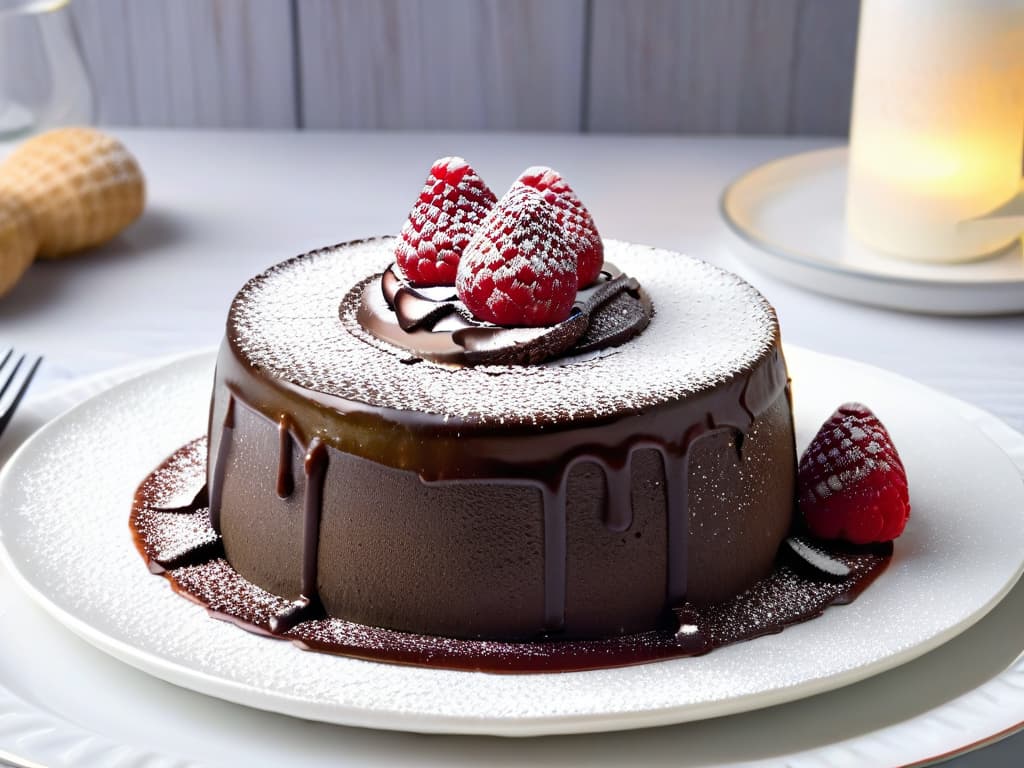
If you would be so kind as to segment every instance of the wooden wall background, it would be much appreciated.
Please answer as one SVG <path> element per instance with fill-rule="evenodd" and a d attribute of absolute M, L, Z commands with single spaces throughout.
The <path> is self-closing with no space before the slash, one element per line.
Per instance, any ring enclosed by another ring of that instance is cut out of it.
<path fill-rule="evenodd" d="M 843 135 L 848 125 L 859 0 L 72 0 L 72 13 L 97 93 L 100 122 L 119 125 L 335 129 L 461 129 Z"/>

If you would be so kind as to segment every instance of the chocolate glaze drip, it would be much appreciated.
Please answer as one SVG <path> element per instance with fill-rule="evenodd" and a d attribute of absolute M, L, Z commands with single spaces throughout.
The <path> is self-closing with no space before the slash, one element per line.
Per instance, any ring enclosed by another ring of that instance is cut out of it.
<path fill-rule="evenodd" d="M 276 490 L 278 497 L 283 499 L 289 497 L 294 489 L 294 485 L 291 473 L 292 449 L 292 442 L 290 421 L 287 416 L 282 416 L 278 423 L 279 443 L 279 454 Z"/>
<path fill-rule="evenodd" d="M 617 492 L 607 494 L 604 519 L 615 521 L 607 526 L 613 530 L 625 530 L 631 517 L 630 485 L 631 465 L 629 460 L 636 449 L 652 448 L 660 454 L 664 467 L 668 541 L 666 599 L 669 606 L 684 603 L 687 593 L 687 554 L 689 531 L 688 489 L 690 448 L 697 439 L 715 430 L 733 430 L 740 436 L 750 425 L 737 413 L 707 413 L 707 423 L 697 424 L 690 428 L 679 442 L 653 441 L 648 438 L 634 438 L 630 443 L 625 464 L 620 464 L 615 450 L 592 448 L 556 465 L 554 469 L 533 465 L 526 477 L 495 473 L 493 478 L 486 475 L 474 479 L 481 481 L 500 479 L 511 484 L 521 484 L 535 487 L 541 492 L 544 524 L 544 545 L 545 631 L 556 632 L 564 625 L 567 550 L 566 531 L 566 484 L 572 467 L 581 462 L 590 462 L 601 468 L 610 487 L 618 484 Z M 304 612 L 315 602 L 315 587 L 322 486 L 326 463 L 326 453 L 320 439 L 314 437 L 307 450 L 305 466 L 307 475 L 303 557 L 303 595 L 297 606 Z M 468 478 L 422 478 L 426 482 L 465 482 Z M 237 395 L 232 394 L 232 411 L 239 403 L 258 413 Z M 317 490 L 311 493 L 314 482 Z"/>
<path fill-rule="evenodd" d="M 210 469 L 210 489 L 209 494 L 211 523 L 214 531 L 220 535 L 220 515 L 224 480 L 227 469 L 227 460 L 232 442 L 232 437 L 235 424 L 234 416 L 235 412 L 235 398 L 229 394 L 225 413 L 223 419 L 216 461 Z"/>
<path fill-rule="evenodd" d="M 269 626 L 272 633 L 283 633 L 296 624 L 324 613 L 319 599 L 317 585 L 317 567 L 321 518 L 323 506 L 323 489 L 328 463 L 328 455 L 326 447 L 319 437 L 312 437 L 305 448 L 303 467 L 305 477 L 305 493 L 303 501 L 303 538 L 301 572 L 301 591 L 299 597 L 278 615 L 271 619 Z M 294 426 L 286 415 L 277 421 L 279 453 L 276 486 L 277 495 L 281 498 L 288 498 L 294 489 L 291 461 Z M 213 474 L 217 488 L 222 488 L 227 465 L 230 444 L 222 442 Z M 234 428 L 235 410 L 239 405 L 260 416 L 267 417 L 232 393 L 228 420 Z M 211 503 L 211 523 L 216 519 L 218 524 L 220 515 L 214 516 Z M 223 555 L 223 547 L 218 540 L 219 553 Z M 219 524 L 214 526 L 214 530 L 219 534 Z"/>
<path fill-rule="evenodd" d="M 316 599 L 317 591 L 317 559 L 319 544 L 319 531 L 322 508 L 323 485 L 328 462 L 326 448 L 318 437 L 313 437 L 307 449 L 304 462 L 304 470 L 306 478 L 306 491 L 304 504 L 302 589 L 302 595 L 310 600 Z"/>
<path fill-rule="evenodd" d="M 631 527 L 633 519 L 632 508 L 632 476 L 631 465 L 627 458 L 620 463 L 610 464 L 603 467 L 605 481 L 606 497 L 603 517 L 605 526 L 611 531 L 620 532 L 626 531 Z"/>
<path fill-rule="evenodd" d="M 689 483 L 688 458 L 689 441 L 680 452 L 672 452 L 664 449 L 660 451 L 665 469 L 666 491 L 667 538 L 668 542 L 666 603 L 675 608 L 685 600 L 687 593 L 687 555 L 689 532 L 688 497 Z"/>
<path fill-rule="evenodd" d="M 557 632 L 563 628 L 565 619 L 566 574 L 567 547 L 566 542 L 566 521 L 565 512 L 567 471 L 556 483 L 541 485 L 544 514 L 544 581 L 545 591 L 544 614 L 544 627 L 547 632 Z"/>
<path fill-rule="evenodd" d="M 773 572 L 736 598 L 714 605 L 696 605 L 684 602 L 676 607 L 668 624 L 656 630 L 600 640 L 545 640 L 527 643 L 463 640 L 399 632 L 326 617 L 316 611 L 312 600 L 291 601 L 271 595 L 250 583 L 231 568 L 209 526 L 210 509 L 199 505 L 189 513 L 207 525 L 195 525 L 192 539 L 181 542 L 181 550 L 196 553 L 190 560 L 167 556 L 159 546 L 166 529 L 173 529 L 183 513 L 162 511 L 156 505 L 172 465 L 181 485 L 201 489 L 204 473 L 193 464 L 174 462 L 180 455 L 206 451 L 203 437 L 183 447 L 143 482 L 136 493 L 130 521 L 136 545 L 153 572 L 167 577 L 175 590 L 207 608 L 212 616 L 230 621 L 247 630 L 288 639 L 301 648 L 373 660 L 443 668 L 497 672 L 559 672 L 614 667 L 701 654 L 730 643 L 778 632 L 791 625 L 819 616 L 828 606 L 852 602 L 885 568 L 891 559 L 892 544 L 859 547 L 834 543 L 799 541 L 799 546 L 782 545 Z M 313 480 L 326 467 L 315 445 L 307 453 L 308 474 Z M 837 565 L 824 571 L 796 553 L 811 548 Z"/>
<path fill-rule="evenodd" d="M 667 563 L 666 604 L 680 606 L 687 597 L 687 552 L 689 533 L 688 486 L 688 458 L 692 444 L 706 434 L 724 429 L 735 433 L 738 447 L 753 421 L 787 386 L 785 364 L 777 347 L 770 360 L 708 395 L 692 397 L 681 415 L 671 407 L 651 409 L 627 419 L 610 420 L 588 426 L 585 442 L 575 431 L 554 429 L 542 433 L 528 427 L 476 428 L 460 419 L 441 419 L 430 414 L 397 412 L 304 389 L 287 397 L 295 404 L 295 394 L 319 407 L 343 413 L 354 429 L 346 436 L 317 428 L 316 420 L 293 416 L 292 425 L 297 432 L 300 423 L 334 441 L 335 447 L 387 465 L 416 471 L 424 483 L 498 482 L 536 487 L 543 502 L 544 552 L 544 622 L 547 633 L 556 632 L 564 625 L 567 559 L 565 486 L 571 469 L 578 462 L 594 463 L 603 470 L 609 488 L 631 473 L 631 456 L 637 449 L 650 448 L 660 453 L 664 467 L 667 522 Z M 237 403 L 265 416 L 253 403 L 275 403 L 274 387 L 289 384 L 243 374 L 232 350 L 225 346 L 218 361 L 218 378 L 228 384 L 231 394 L 217 450 L 217 461 L 211 469 L 211 520 L 219 534 L 220 497 Z M 618 491 L 607 495 L 605 517 L 610 527 L 624 525 L 631 515 L 630 495 L 622 490 L 620 481 Z M 315 570 L 318 529 L 310 525 L 306 534 L 304 567 Z M 425 437 L 403 445 L 381 437 L 396 434 L 403 436 L 418 432 Z M 297 433 L 296 438 L 312 450 L 313 441 Z M 323 510 L 307 511 L 307 520 L 318 519 Z M 524 436 L 529 436 L 529 452 L 520 448 Z"/>
<path fill-rule="evenodd" d="M 358 285 L 342 303 L 340 313 L 345 316 L 347 302 L 359 301 L 356 319 L 362 328 L 377 338 L 411 353 L 414 358 L 455 365 L 508 364 L 534 364 L 566 354 L 576 354 L 621 345 L 641 332 L 649 324 L 652 313 L 651 301 L 636 280 L 625 275 L 613 265 L 607 264 L 596 283 L 579 291 L 570 316 L 554 326 L 537 328 L 497 326 L 474 318 L 450 287 L 414 287 L 403 280 L 392 267 Z"/>

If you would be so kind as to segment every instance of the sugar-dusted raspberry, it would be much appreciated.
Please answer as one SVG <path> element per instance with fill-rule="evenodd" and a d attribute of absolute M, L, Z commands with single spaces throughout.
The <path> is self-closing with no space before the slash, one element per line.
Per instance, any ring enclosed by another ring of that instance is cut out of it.
<path fill-rule="evenodd" d="M 843 539 L 856 544 L 890 541 L 903 533 L 910 511 L 907 481 L 905 469 L 886 429 L 870 409 L 860 403 L 848 403 L 841 406 L 822 426 L 801 458 L 798 473 L 800 511 L 811 534 L 821 539 Z"/>
<path fill-rule="evenodd" d="M 603 242 L 590 213 L 577 195 L 558 172 L 546 166 L 533 166 L 520 175 L 518 182 L 535 189 L 558 210 L 558 221 L 577 248 L 577 272 L 580 287 L 585 287 L 595 281 L 600 274 L 604 260 Z"/>
<path fill-rule="evenodd" d="M 535 190 L 522 184 L 515 184 L 497 203 L 465 250 L 459 265 L 456 286 L 460 299 L 475 317 L 496 324 L 510 326 L 546 326 L 560 322 L 570 315 L 577 291 L 576 253 L 558 222 L 556 209 Z"/>
<path fill-rule="evenodd" d="M 409 282 L 417 286 L 453 285 L 461 254 L 481 223 L 496 201 L 496 197 L 470 165 L 461 157 L 444 157 L 434 162 L 429 175 L 401 231 L 395 250 L 396 263 Z"/>

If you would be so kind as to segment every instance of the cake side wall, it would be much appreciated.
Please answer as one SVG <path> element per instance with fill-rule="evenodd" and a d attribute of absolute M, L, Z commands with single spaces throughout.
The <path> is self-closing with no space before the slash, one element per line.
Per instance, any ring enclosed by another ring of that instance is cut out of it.
<path fill-rule="evenodd" d="M 371 625 L 442 636 L 533 639 L 544 634 L 544 510 L 538 490 L 496 483 L 426 484 L 415 474 L 329 449 L 317 562 L 319 596 L 329 614 Z M 698 603 L 723 599 L 741 591 L 768 572 L 791 520 L 795 471 L 789 403 L 784 391 L 764 414 L 754 421 L 738 452 L 735 433 L 723 431 L 705 434 L 691 446 L 687 600 Z M 664 624 L 670 607 L 666 599 L 667 534 L 664 467 L 657 451 L 643 449 L 633 454 L 630 482 L 631 518 L 625 531 L 609 529 L 605 476 L 596 464 L 580 463 L 570 472 L 567 491 L 565 625 L 559 637 L 597 637 L 644 631 Z M 242 575 L 269 591 L 290 598 L 298 598 L 303 557 L 301 501 L 304 495 L 301 446 L 292 443 L 293 492 L 281 499 L 275 489 L 279 457 L 278 434 L 273 422 L 243 406 L 237 411 L 225 479 L 221 521 L 227 558 Z M 214 401 L 213 425 L 223 412 L 224 390 Z M 211 454 L 220 435 L 213 428 Z"/>
<path fill-rule="evenodd" d="M 321 524 L 318 572 L 320 597 L 328 613 L 360 623 L 419 633 L 468 638 L 535 638 L 544 626 L 544 528 L 539 493 L 535 488 L 482 484 L 425 484 L 413 473 L 394 469 L 331 449 L 329 475 L 325 488 L 325 506 Z"/>
<path fill-rule="evenodd" d="M 303 313 L 285 321 L 263 314 L 278 289 L 290 308 L 342 261 L 329 249 L 275 267 L 236 297 L 218 364 L 210 431 L 210 457 L 223 453 L 224 478 L 211 493 L 211 518 L 222 534 L 228 559 L 241 575 L 281 596 L 318 598 L 331 615 L 402 631 L 471 638 L 601 637 L 649 630 L 666 624 L 674 606 L 731 597 L 767 572 L 791 521 L 795 475 L 787 381 L 774 313 L 754 291 L 730 276 L 681 257 L 679 264 L 705 279 L 692 303 L 665 293 L 661 311 L 644 335 L 609 355 L 585 362 L 507 370 L 441 369 L 426 363 L 400 367 L 399 389 L 441 395 L 457 382 L 485 404 L 480 388 L 500 393 L 511 420 L 472 410 L 444 410 L 445 398 L 431 397 L 426 408 L 382 403 L 374 386 L 385 354 L 339 327 L 333 281 L 306 329 Z M 671 378 L 654 397 L 647 377 L 628 363 L 656 360 L 673 349 L 684 378 Z M 323 440 L 326 469 L 322 502 L 304 484 L 303 457 L 307 445 Z M 719 293 L 733 297 L 738 315 L 768 346 L 735 345 L 733 312 L 714 314 Z M 336 368 L 306 370 L 316 355 L 295 356 L 295 340 L 316 339 Z M 539 393 L 572 391 L 569 410 L 537 409 Z M 281 496 L 276 479 L 286 463 L 293 489 Z M 231 402 L 238 413 L 233 430 L 220 431 Z M 724 324 L 713 333 L 699 320 L 709 313 Z M 334 378 L 338 371 L 360 374 L 344 388 Z M 636 265 L 669 255 L 642 251 Z M 689 329 L 681 347 L 674 327 Z M 262 339 L 262 356 L 253 357 L 253 343 Z M 285 463 L 285 430 L 292 435 Z"/>
<path fill-rule="evenodd" d="M 780 544 L 790 531 L 795 507 L 796 458 L 793 446 L 793 419 L 788 395 L 783 391 L 768 409 L 757 418 L 738 446 L 735 435 L 716 433 L 697 441 L 690 452 L 690 547 L 688 555 L 688 599 L 695 603 L 720 601 L 730 598 L 770 572 Z"/>

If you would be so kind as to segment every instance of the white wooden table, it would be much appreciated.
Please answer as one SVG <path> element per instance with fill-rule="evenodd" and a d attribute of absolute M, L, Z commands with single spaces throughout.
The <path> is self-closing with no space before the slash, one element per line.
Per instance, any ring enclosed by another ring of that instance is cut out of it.
<path fill-rule="evenodd" d="M 722 186 L 747 169 L 774 157 L 828 145 L 821 140 L 420 133 L 249 133 L 125 130 L 117 132 L 137 155 L 147 176 L 149 199 L 145 217 L 110 245 L 67 262 L 35 264 L 14 292 L 0 301 L 0 342 L 47 357 L 33 390 L 38 393 L 106 368 L 218 343 L 230 299 L 245 280 L 270 264 L 320 245 L 398 230 L 433 158 L 447 154 L 465 155 L 499 195 L 525 166 L 543 163 L 558 168 L 588 204 L 605 236 L 672 248 L 738 271 L 758 286 L 779 311 L 785 341 L 888 368 L 989 410 L 1018 430 L 1024 430 L 1024 316 L 963 319 L 904 314 L 839 302 L 794 288 L 752 271 L 731 256 L 716 208 Z M 998 765 L 1016 751 L 1024 751 L 1022 737 L 972 755 L 969 765 Z"/>

